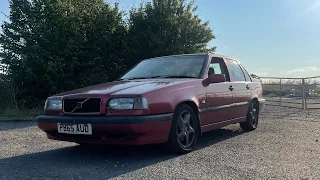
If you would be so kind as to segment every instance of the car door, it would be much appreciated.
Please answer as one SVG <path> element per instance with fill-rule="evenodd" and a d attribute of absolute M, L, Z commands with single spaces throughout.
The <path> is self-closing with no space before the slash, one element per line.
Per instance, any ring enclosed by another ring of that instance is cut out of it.
<path fill-rule="evenodd" d="M 201 125 L 212 125 L 225 121 L 232 119 L 233 116 L 230 113 L 230 106 L 234 103 L 233 94 L 233 92 L 228 88 L 233 84 L 230 82 L 230 78 L 228 70 L 223 58 L 215 57 L 213 57 L 210 62 L 207 74 L 208 77 L 212 74 L 225 74 L 226 78 L 226 82 L 211 84 L 209 84 L 206 88 L 206 101 L 205 105 L 206 117 L 202 122 Z"/>
<path fill-rule="evenodd" d="M 246 78 L 244 73 L 241 67 L 237 61 L 235 60 L 230 59 L 226 59 L 226 63 L 228 67 L 230 74 L 230 79 L 232 83 L 233 95 L 234 103 L 230 111 L 230 115 L 231 113 L 233 119 L 245 117 L 247 113 L 249 105 L 250 100 L 251 98 L 250 91 L 248 91 L 248 88 L 250 88 L 250 84 L 246 81 Z"/>
<path fill-rule="evenodd" d="M 253 94 L 252 96 L 252 92 L 255 87 L 253 87 L 252 80 L 249 74 L 243 66 L 239 63 L 243 72 L 245 76 L 246 81 L 246 85 L 247 93 L 250 98 L 251 101 Z"/>

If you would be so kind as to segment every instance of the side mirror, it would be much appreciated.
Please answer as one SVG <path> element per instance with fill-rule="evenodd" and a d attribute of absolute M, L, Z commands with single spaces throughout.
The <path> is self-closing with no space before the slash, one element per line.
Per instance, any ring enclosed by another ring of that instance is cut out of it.
<path fill-rule="evenodd" d="M 215 83 L 219 83 L 226 82 L 226 79 L 225 74 L 212 74 L 214 75 L 210 75 L 207 79 L 204 80 L 204 85 L 207 85 Z"/>

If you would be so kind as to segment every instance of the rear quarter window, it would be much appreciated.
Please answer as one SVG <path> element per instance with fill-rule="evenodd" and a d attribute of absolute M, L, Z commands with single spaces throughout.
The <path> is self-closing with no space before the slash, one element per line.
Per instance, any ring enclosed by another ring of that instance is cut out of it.
<path fill-rule="evenodd" d="M 252 80 L 249 74 L 243 66 L 241 65 L 243 72 L 245 76 L 247 82 L 252 82 Z"/>

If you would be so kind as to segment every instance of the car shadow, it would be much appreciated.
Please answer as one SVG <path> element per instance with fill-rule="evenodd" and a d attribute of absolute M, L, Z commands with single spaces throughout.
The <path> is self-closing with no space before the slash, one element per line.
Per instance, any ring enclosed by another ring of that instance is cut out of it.
<path fill-rule="evenodd" d="M 34 126 L 36 126 L 36 122 L 0 122 L 0 131 L 5 131 L 9 130 L 18 129 Z"/>
<path fill-rule="evenodd" d="M 131 146 L 95 146 L 85 147 L 77 145 L 75 146 L 41 152 L 12 157 L 4 159 L 0 159 L 0 179 L 21 179 L 27 177 L 27 179 L 37 179 L 41 178 L 50 179 L 78 179 L 82 178 L 87 179 L 107 179 L 131 172 L 145 167 L 178 157 L 181 155 L 169 153 L 165 151 L 163 145 Z M 244 132 L 239 130 L 219 129 L 204 134 L 197 145 L 195 152 L 224 140 L 243 134 Z"/>

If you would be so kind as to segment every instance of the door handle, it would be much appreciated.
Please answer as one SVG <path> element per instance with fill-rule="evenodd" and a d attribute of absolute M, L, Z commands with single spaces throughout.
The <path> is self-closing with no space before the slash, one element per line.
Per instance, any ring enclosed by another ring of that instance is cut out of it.
<path fill-rule="evenodd" d="M 229 88 L 230 91 L 233 91 L 234 89 L 233 85 L 232 87 L 231 85 Z"/>
<path fill-rule="evenodd" d="M 247 84 L 246 89 L 250 89 L 250 86 L 248 85 Z"/>

